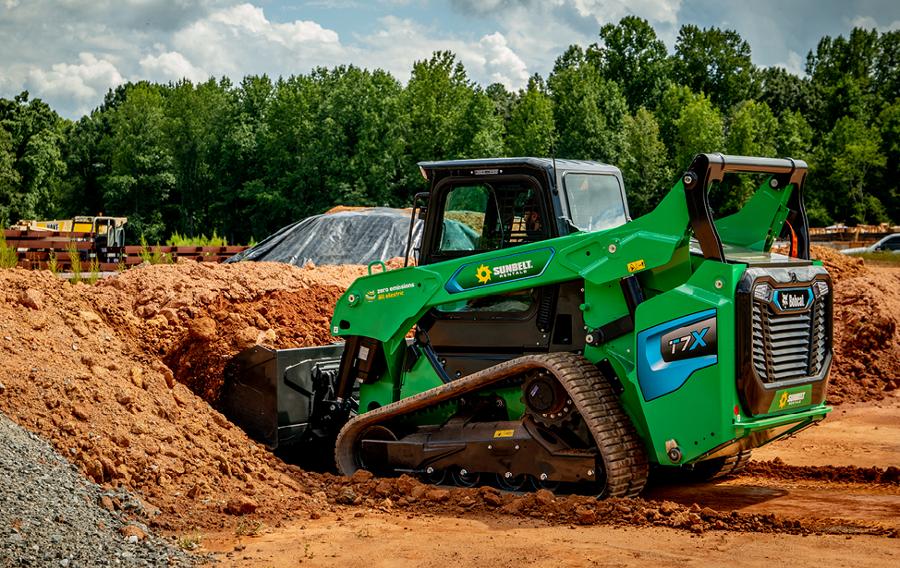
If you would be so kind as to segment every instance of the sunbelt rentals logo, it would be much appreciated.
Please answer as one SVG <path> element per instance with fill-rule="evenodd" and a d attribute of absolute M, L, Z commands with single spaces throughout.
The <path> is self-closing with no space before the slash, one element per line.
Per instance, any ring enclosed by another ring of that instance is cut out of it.
<path fill-rule="evenodd" d="M 806 397 L 806 391 L 799 392 L 790 394 L 786 391 L 782 393 L 782 394 L 779 400 L 779 408 L 783 409 L 784 408 L 801 404 L 803 403 Z"/>
<path fill-rule="evenodd" d="M 798 387 L 794 387 L 787 389 L 777 391 L 770 405 L 769 412 L 777 412 L 806 406 L 812 403 L 812 385 L 805 385 Z"/>
<path fill-rule="evenodd" d="M 533 268 L 533 260 L 523 260 L 517 262 L 496 266 L 492 268 L 483 264 L 478 267 L 475 275 L 479 283 L 486 284 L 492 280 L 492 276 L 496 276 L 497 280 L 503 280 L 521 276 L 525 276 L 529 275 Z"/>
<path fill-rule="evenodd" d="M 483 284 L 487 284 L 491 279 L 492 273 L 491 268 L 487 266 L 482 264 L 477 268 L 476 273 L 476 277 L 479 283 Z"/>
<path fill-rule="evenodd" d="M 455 293 L 485 286 L 490 286 L 538 276 L 546 269 L 554 255 L 554 250 L 548 247 L 529 251 L 517 253 L 489 261 L 479 261 L 462 264 L 451 277 L 445 285 L 448 292 Z"/>

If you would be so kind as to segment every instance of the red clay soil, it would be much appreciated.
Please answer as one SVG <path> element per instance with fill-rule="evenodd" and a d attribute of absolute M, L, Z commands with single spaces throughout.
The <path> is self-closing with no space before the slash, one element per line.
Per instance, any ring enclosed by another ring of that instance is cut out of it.
<path fill-rule="evenodd" d="M 832 248 L 814 245 L 810 247 L 811 256 L 815 259 L 820 260 L 831 276 L 834 280 L 838 281 L 859 276 L 863 276 L 869 273 L 867 267 L 861 258 L 843 254 Z"/>
<path fill-rule="evenodd" d="M 547 490 L 521 495 L 501 492 L 493 487 L 483 487 L 470 489 L 437 487 L 421 483 L 417 479 L 404 475 L 398 478 L 373 478 L 369 472 L 360 469 L 350 479 L 325 475 L 327 499 L 336 505 L 361 506 L 389 511 L 395 508 L 456 516 L 473 513 L 495 512 L 509 515 L 534 517 L 556 524 L 604 525 L 637 527 L 652 526 L 680 528 L 700 533 L 709 530 L 743 531 L 800 534 L 846 530 L 852 523 L 835 523 L 828 519 L 790 519 L 771 514 L 724 511 L 695 504 L 687 505 L 665 500 L 649 501 L 642 499 L 609 499 L 601 501 L 590 495 L 555 495 Z M 852 526 L 855 534 L 893 535 L 895 531 L 877 524 Z M 320 512 L 312 512 L 311 518 L 318 519 Z"/>
<path fill-rule="evenodd" d="M 893 485 L 900 485 L 900 468 L 892 466 L 886 468 L 874 467 L 832 466 L 797 466 L 785 464 L 781 459 L 776 457 L 772 460 L 760 461 L 749 461 L 741 475 L 790 480 L 814 480 L 847 483 L 859 483 Z"/>
<path fill-rule="evenodd" d="M 129 335 L 142 350 L 157 357 L 171 369 L 177 380 L 213 404 L 218 401 L 224 364 L 236 353 L 259 342 L 278 348 L 328 344 L 334 340 L 329 331 L 332 308 L 343 291 L 363 270 L 358 267 L 323 267 L 315 270 L 274 263 L 247 263 L 224 265 L 186 263 L 175 265 L 157 265 L 129 271 L 104 281 L 91 290 L 91 297 L 104 317 L 119 333 Z"/>
<path fill-rule="evenodd" d="M 127 272 L 101 282 L 91 292 L 91 298 L 107 320 L 120 333 L 125 333 L 136 340 L 141 349 L 159 358 L 174 374 L 177 380 L 212 404 L 218 403 L 222 384 L 222 371 L 226 362 L 243 349 L 260 343 L 278 349 L 330 344 L 336 341 L 329 330 L 333 308 L 340 296 L 353 281 L 367 272 L 363 266 L 316 266 L 311 263 L 302 268 L 279 263 L 256 262 L 222 265 L 188 262 L 183 264 L 149 266 Z M 402 267 L 402 259 L 392 259 L 386 263 L 389 269 Z"/>
<path fill-rule="evenodd" d="M 261 514 L 286 515 L 318 506 L 308 494 L 308 475 L 281 462 L 179 382 L 161 361 L 121 328 L 125 309 L 110 316 L 105 310 L 143 297 L 119 291 L 112 284 L 94 288 L 66 283 L 43 271 L 0 270 L 0 352 L 3 362 L 0 372 L 0 410 L 22 425 L 44 437 L 91 478 L 100 483 L 125 486 L 141 493 L 146 501 L 162 513 L 149 522 L 168 528 L 219 526 L 227 520 L 226 512 L 259 510 Z M 95 302 L 103 290 L 107 294 L 99 309 Z M 139 331 L 141 320 L 130 322 Z"/>
<path fill-rule="evenodd" d="M 834 282 L 834 357 L 827 400 L 829 404 L 880 399 L 887 393 L 900 387 L 900 267 L 868 267 L 860 259 L 841 254 L 827 248 L 813 246 L 812 256 L 821 259 L 831 274 Z"/>

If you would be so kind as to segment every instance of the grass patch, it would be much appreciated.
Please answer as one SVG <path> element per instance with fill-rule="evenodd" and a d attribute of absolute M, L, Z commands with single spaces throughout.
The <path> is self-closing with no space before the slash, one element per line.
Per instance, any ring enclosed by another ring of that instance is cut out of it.
<path fill-rule="evenodd" d="M 69 256 L 70 268 L 72 275 L 69 281 L 74 284 L 78 283 L 82 281 L 82 266 L 80 253 L 74 242 L 70 242 L 67 247 L 67 252 Z"/>
<path fill-rule="evenodd" d="M 169 264 L 173 263 L 172 255 L 161 251 L 158 243 L 153 247 L 149 246 L 144 236 L 141 234 L 140 243 L 141 248 L 138 256 L 143 260 L 141 261 L 151 264 Z"/>
<path fill-rule="evenodd" d="M 183 535 L 178 539 L 178 545 L 182 550 L 189 551 L 196 550 L 202 543 L 202 536 L 197 532 Z"/>
<path fill-rule="evenodd" d="M 93 258 L 90 263 L 89 268 L 89 274 L 87 279 L 87 283 L 92 285 L 96 283 L 99 279 L 99 262 L 97 258 Z"/>
<path fill-rule="evenodd" d="M 5 236 L 0 230 L 0 268 L 13 268 L 17 266 L 18 262 L 18 254 L 15 248 L 8 246 Z"/>
<path fill-rule="evenodd" d="M 218 236 L 216 231 L 214 230 L 210 238 L 203 234 L 196 236 L 190 236 L 182 235 L 177 232 L 173 233 L 165 243 L 169 246 L 185 246 L 218 247 L 229 246 L 226 238 Z"/>
<path fill-rule="evenodd" d="M 55 276 L 57 276 L 59 272 L 59 265 L 58 256 L 55 251 L 50 251 L 48 258 L 48 264 L 47 262 L 48 270 Z"/>
<path fill-rule="evenodd" d="M 241 518 L 238 522 L 235 528 L 235 536 L 246 536 L 255 537 L 260 535 L 265 527 L 264 521 L 258 520 Z"/>

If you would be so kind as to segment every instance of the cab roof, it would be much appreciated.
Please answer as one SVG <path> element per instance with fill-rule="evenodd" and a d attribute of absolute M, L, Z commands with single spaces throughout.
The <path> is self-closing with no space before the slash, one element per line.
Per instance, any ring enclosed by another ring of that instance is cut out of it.
<path fill-rule="evenodd" d="M 595 161 L 526 157 L 467 159 L 440 161 L 425 161 L 417 163 L 425 179 L 432 180 L 436 172 L 445 173 L 449 171 L 470 170 L 489 168 L 520 167 L 527 167 L 546 171 L 552 179 L 555 173 L 560 174 L 569 171 L 576 171 L 588 173 L 620 173 L 619 169 L 611 165 Z"/>

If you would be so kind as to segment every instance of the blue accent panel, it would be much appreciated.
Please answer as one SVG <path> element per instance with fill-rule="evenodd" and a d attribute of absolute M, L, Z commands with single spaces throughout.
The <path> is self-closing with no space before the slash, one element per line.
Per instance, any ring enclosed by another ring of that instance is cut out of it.
<path fill-rule="evenodd" d="M 459 268 L 445 285 L 445 289 L 447 292 L 452 294 L 462 292 L 464 291 L 456 281 L 456 277 L 467 265 Z"/>
<path fill-rule="evenodd" d="M 709 309 L 660 324 L 638 333 L 637 340 L 638 383 L 646 402 L 675 391 L 682 386 L 694 371 L 717 364 L 717 354 L 712 354 L 667 362 L 662 359 L 661 344 L 662 336 L 671 331 L 715 316 L 717 310 Z"/>

